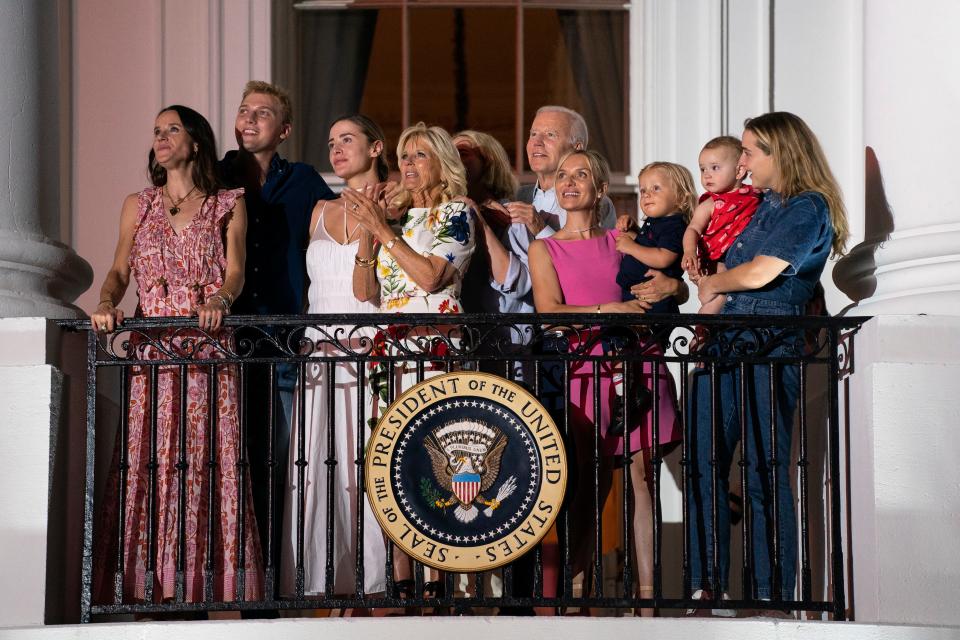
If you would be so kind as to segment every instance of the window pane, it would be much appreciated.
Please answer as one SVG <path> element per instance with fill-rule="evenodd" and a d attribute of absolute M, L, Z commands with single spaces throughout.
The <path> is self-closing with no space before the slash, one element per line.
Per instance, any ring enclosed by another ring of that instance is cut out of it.
<path fill-rule="evenodd" d="M 584 11 L 541 9 L 526 9 L 524 15 L 524 48 L 525 78 L 524 97 L 525 127 L 529 126 L 538 107 L 549 104 L 566 106 L 580 112 L 586 120 L 590 135 L 589 146 L 598 150 L 607 158 L 613 171 L 624 171 L 626 164 L 626 141 L 628 134 L 625 123 L 626 89 L 625 76 L 627 45 L 625 34 L 626 13 L 621 11 Z"/>
<path fill-rule="evenodd" d="M 411 120 L 442 125 L 452 133 L 464 129 L 476 129 L 493 135 L 503 144 L 512 159 L 515 149 L 516 41 L 515 32 L 516 10 L 506 8 L 431 8 L 410 10 L 411 28 Z"/>

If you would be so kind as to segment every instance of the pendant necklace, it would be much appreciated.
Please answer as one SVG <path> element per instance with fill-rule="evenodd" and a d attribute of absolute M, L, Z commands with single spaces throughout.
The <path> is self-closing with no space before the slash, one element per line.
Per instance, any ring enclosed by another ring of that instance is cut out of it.
<path fill-rule="evenodd" d="M 174 215 L 178 214 L 181 210 L 180 206 L 196 189 L 196 185 L 191 190 L 186 193 L 183 197 L 176 201 L 174 199 L 168 192 L 167 195 L 172 205 L 169 209 L 170 214 Z"/>
<path fill-rule="evenodd" d="M 573 233 L 582 233 L 591 231 L 591 230 L 599 228 L 597 225 L 594 225 L 589 227 L 581 229 L 571 229 L 569 230 Z"/>

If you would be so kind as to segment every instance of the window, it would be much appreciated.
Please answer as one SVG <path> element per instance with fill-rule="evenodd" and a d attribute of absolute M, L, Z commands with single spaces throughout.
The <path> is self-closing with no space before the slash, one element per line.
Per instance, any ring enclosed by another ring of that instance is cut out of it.
<path fill-rule="evenodd" d="M 524 145 L 536 108 L 545 104 L 567 105 L 584 115 L 590 131 L 590 145 L 606 155 L 615 173 L 623 173 L 628 165 L 627 73 L 628 17 L 625 2 L 554 0 L 479 0 L 455 2 L 440 0 L 274 0 L 274 79 L 292 91 L 295 104 L 296 145 L 288 153 L 330 173 L 326 145 L 329 121 L 341 114 L 359 111 L 375 119 L 387 134 L 391 167 L 396 168 L 395 144 L 403 127 L 418 121 L 441 125 L 452 133 L 468 128 L 489 132 L 501 141 L 520 174 L 527 170 Z"/>

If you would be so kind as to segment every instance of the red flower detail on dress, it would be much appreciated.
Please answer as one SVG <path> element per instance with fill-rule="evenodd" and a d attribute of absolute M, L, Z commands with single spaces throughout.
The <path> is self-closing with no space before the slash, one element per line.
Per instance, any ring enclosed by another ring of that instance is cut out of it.
<path fill-rule="evenodd" d="M 458 313 L 460 312 L 459 308 L 457 304 L 452 304 L 448 299 L 444 299 L 439 305 L 438 309 L 439 313 Z"/>

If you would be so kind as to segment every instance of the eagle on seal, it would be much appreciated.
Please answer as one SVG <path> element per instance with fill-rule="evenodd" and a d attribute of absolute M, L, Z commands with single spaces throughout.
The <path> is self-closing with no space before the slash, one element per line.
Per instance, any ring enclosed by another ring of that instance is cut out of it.
<path fill-rule="evenodd" d="M 436 500 L 433 506 L 444 508 L 456 505 L 454 515 L 460 522 L 469 523 L 480 514 L 475 502 L 486 507 L 484 513 L 489 517 L 516 488 L 516 480 L 512 476 L 502 485 L 495 498 L 487 499 L 483 494 L 491 489 L 499 474 L 502 456 L 509 439 L 497 428 L 474 419 L 457 419 L 436 427 L 424 440 L 425 447 L 430 457 L 433 473 L 438 483 L 451 494 L 449 498 Z"/>

